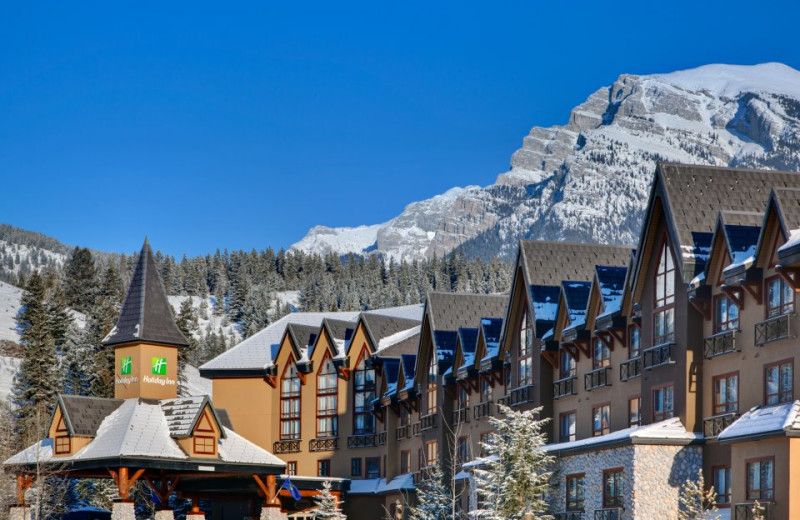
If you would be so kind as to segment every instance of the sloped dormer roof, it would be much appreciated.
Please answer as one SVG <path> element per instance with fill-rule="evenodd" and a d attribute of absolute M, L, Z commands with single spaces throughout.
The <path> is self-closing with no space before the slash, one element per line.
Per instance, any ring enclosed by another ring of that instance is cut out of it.
<path fill-rule="evenodd" d="M 124 401 L 120 399 L 112 399 L 59 394 L 57 398 L 67 430 L 71 435 L 91 437 L 95 436 L 100 425 L 106 417 L 116 410 Z"/>
<path fill-rule="evenodd" d="M 168 425 L 171 436 L 175 438 L 179 438 L 191 436 L 206 407 L 210 410 L 220 430 L 222 437 L 225 437 L 225 432 L 221 421 L 207 396 L 191 396 L 189 397 L 182 397 L 161 401 L 161 406 Z"/>
<path fill-rule="evenodd" d="M 172 310 L 148 240 L 145 239 L 131 282 L 116 325 L 104 339 L 103 344 L 107 346 L 137 341 L 142 341 L 181 347 L 188 346 L 188 342 L 174 321 Z"/>

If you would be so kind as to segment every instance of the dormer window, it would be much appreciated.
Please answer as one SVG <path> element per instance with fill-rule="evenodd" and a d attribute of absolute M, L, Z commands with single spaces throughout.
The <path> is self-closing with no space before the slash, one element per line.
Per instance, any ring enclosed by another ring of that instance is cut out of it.
<path fill-rule="evenodd" d="M 739 308 L 727 295 L 721 295 L 716 298 L 715 313 L 715 332 L 717 333 L 725 331 L 738 329 L 739 325 Z"/>
<path fill-rule="evenodd" d="M 71 451 L 71 438 L 66 435 L 58 435 L 55 439 L 55 455 L 69 454 Z"/>
<path fill-rule="evenodd" d="M 533 383 L 533 333 L 529 319 L 527 309 L 523 311 L 520 325 L 519 336 L 518 362 L 519 364 L 519 386 L 529 385 Z"/>
<path fill-rule="evenodd" d="M 337 372 L 330 355 L 326 353 L 317 376 L 317 437 L 336 437 L 338 434 L 338 405 Z"/>
<path fill-rule="evenodd" d="M 610 351 L 608 345 L 596 337 L 592 339 L 592 359 L 593 369 L 597 369 L 610 366 Z"/>
<path fill-rule="evenodd" d="M 674 314 L 675 280 L 675 265 L 668 244 L 663 244 L 656 268 L 653 331 L 653 345 L 658 345 L 674 341 Z"/>
<path fill-rule="evenodd" d="M 575 377 L 576 373 L 576 364 L 575 359 L 571 356 L 567 350 L 562 348 L 560 352 L 560 379 Z"/>

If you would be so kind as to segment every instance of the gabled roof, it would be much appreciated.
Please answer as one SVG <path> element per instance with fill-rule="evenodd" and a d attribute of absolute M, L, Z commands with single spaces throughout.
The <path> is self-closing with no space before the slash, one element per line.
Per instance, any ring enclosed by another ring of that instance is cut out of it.
<path fill-rule="evenodd" d="M 462 293 L 438 292 L 432 292 L 428 294 L 426 313 L 429 317 L 431 326 L 433 331 L 448 331 L 455 332 L 461 327 L 475 327 L 481 318 L 488 317 L 499 317 L 505 314 L 508 296 L 504 295 L 497 295 Z"/>
<path fill-rule="evenodd" d="M 457 371 L 473 369 L 475 365 L 475 353 L 479 335 L 480 329 L 476 328 L 461 327 L 458 331 L 458 340 L 454 364 Z"/>
<path fill-rule="evenodd" d="M 94 437 L 102 421 L 119 407 L 124 401 L 120 399 L 111 399 L 60 394 L 56 398 L 61 410 L 65 425 L 71 435 L 79 436 Z"/>
<path fill-rule="evenodd" d="M 175 346 L 188 346 L 188 342 L 174 321 L 171 307 L 160 275 L 148 241 L 145 239 L 131 282 L 116 325 L 103 340 L 103 345 L 107 346 L 136 341 L 144 341 Z"/>
<path fill-rule="evenodd" d="M 586 311 L 592 284 L 588 281 L 571 281 L 562 283 L 562 289 L 563 301 L 565 304 L 565 310 L 569 319 L 569 327 L 575 327 L 585 323 Z"/>
<path fill-rule="evenodd" d="M 401 361 L 399 358 L 383 358 L 383 382 L 386 386 L 386 390 L 382 397 L 389 397 L 395 395 L 397 391 L 397 385 Z"/>
<path fill-rule="evenodd" d="M 627 270 L 627 267 L 617 266 L 597 266 L 596 271 L 595 280 L 603 300 L 603 313 L 610 313 L 619 310 L 624 293 Z"/>
<path fill-rule="evenodd" d="M 800 401 L 772 406 L 754 408 L 744 414 L 721 432 L 717 438 L 721 442 L 744 440 L 753 440 L 764 437 L 776 435 L 784 435 L 792 432 L 796 434 L 800 432 Z"/>
<path fill-rule="evenodd" d="M 481 318 L 479 340 L 478 344 L 484 346 L 485 351 L 481 353 L 481 357 L 478 360 L 478 349 L 476 349 L 476 357 L 475 362 L 476 368 L 480 368 L 485 363 L 489 363 L 494 360 L 499 358 L 500 341 L 503 323 L 503 318 Z"/>
<path fill-rule="evenodd" d="M 408 390 L 412 388 L 414 383 L 416 362 L 417 356 L 414 354 L 403 354 L 401 357 L 401 362 L 400 371 L 398 377 L 398 383 L 400 380 L 400 376 L 405 382 L 405 386 L 402 388 L 398 388 L 398 391 Z"/>
<path fill-rule="evenodd" d="M 580 244 L 576 243 L 521 240 L 519 250 L 519 262 L 523 268 L 526 282 L 530 286 L 560 286 L 563 281 L 584 281 L 589 280 L 593 277 L 595 265 L 624 266 L 628 264 L 631 252 L 631 247 L 593 244 Z"/>
<path fill-rule="evenodd" d="M 190 396 L 160 401 L 162 409 L 168 425 L 171 436 L 175 438 L 182 438 L 191 436 L 200 419 L 205 409 L 208 408 L 217 424 L 223 437 L 225 436 L 223 424 L 207 396 Z"/>

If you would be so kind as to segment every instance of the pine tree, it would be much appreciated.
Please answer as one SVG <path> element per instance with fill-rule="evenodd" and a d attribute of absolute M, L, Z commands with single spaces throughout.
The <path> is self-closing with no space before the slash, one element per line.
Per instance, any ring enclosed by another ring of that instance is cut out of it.
<path fill-rule="evenodd" d="M 114 349 L 103 346 L 102 341 L 115 325 L 119 315 L 120 306 L 116 270 L 109 268 L 104 275 L 103 283 L 93 306 L 89 311 L 82 341 L 90 357 L 89 377 L 90 381 L 90 394 L 97 397 L 112 397 L 114 385 Z"/>
<path fill-rule="evenodd" d="M 548 508 L 546 494 L 550 487 L 554 458 L 543 450 L 546 440 L 544 430 L 549 421 L 545 419 L 539 419 L 541 408 L 525 411 L 515 411 L 504 405 L 498 405 L 500 415 L 491 419 L 493 430 L 483 447 L 488 455 L 483 461 L 483 465 L 475 470 L 476 487 L 480 503 L 475 516 L 491 520 L 520 520 L 529 515 L 535 518 L 552 518 L 545 514 Z"/>
<path fill-rule="evenodd" d="M 701 468 L 696 479 L 687 479 L 682 486 L 679 498 L 679 508 L 678 520 L 719 520 L 720 516 L 716 506 L 716 501 L 717 495 L 713 487 L 706 491 L 703 474 Z"/>
<path fill-rule="evenodd" d="M 178 315 L 176 319 L 176 324 L 181 331 L 188 342 L 190 346 L 178 349 L 179 376 L 178 387 L 179 395 L 186 395 L 188 381 L 187 376 L 186 365 L 194 361 L 198 349 L 197 342 L 193 333 L 197 325 L 197 318 L 192 303 L 192 297 L 186 297 L 181 303 Z"/>
<path fill-rule="evenodd" d="M 438 464 L 433 464 L 423 471 L 424 479 L 416 486 L 417 496 L 417 505 L 409 507 L 409 520 L 449 520 L 452 516 L 452 500 L 450 491 L 445 482 L 445 478 Z"/>
<path fill-rule="evenodd" d="M 331 481 L 325 480 L 322 484 L 322 493 L 315 497 L 318 507 L 312 513 L 314 519 L 329 520 L 346 520 L 346 516 L 342 513 L 338 499 L 331 493 Z"/>
<path fill-rule="evenodd" d="M 87 312 L 93 303 L 98 284 L 97 275 L 94 259 L 89 249 L 76 247 L 67 262 L 64 270 L 65 290 L 67 302 L 70 307 L 81 312 Z"/>

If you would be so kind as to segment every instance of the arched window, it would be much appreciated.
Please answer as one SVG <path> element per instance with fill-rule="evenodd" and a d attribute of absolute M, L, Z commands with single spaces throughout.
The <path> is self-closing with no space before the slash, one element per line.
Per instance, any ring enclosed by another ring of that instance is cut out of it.
<path fill-rule="evenodd" d="M 329 353 L 326 353 L 320 366 L 317 376 L 317 437 L 336 437 L 338 434 L 338 417 L 337 372 Z"/>
<path fill-rule="evenodd" d="M 354 373 L 354 421 L 353 430 L 354 435 L 366 435 L 375 433 L 375 423 L 374 416 L 372 412 L 372 403 L 376 396 L 375 383 L 375 373 L 374 369 L 368 367 L 366 357 L 366 349 L 361 354 L 356 366 Z"/>
<path fill-rule="evenodd" d="M 655 275 L 653 338 L 653 344 L 658 345 L 674 341 L 674 310 L 675 288 L 675 267 L 672 255 L 667 243 L 665 241 L 660 253 Z"/>
<path fill-rule="evenodd" d="M 519 347 L 518 351 L 519 373 L 519 386 L 529 385 L 533 383 L 533 331 L 528 316 L 527 307 L 525 307 L 521 318 L 519 333 Z"/>
<path fill-rule="evenodd" d="M 281 379 L 281 413 L 280 417 L 281 425 L 281 429 L 280 436 L 281 440 L 300 440 L 301 390 L 301 382 L 297 372 L 297 368 L 293 358 L 290 357 Z"/>
<path fill-rule="evenodd" d="M 432 350 L 430 355 L 427 376 L 427 414 L 432 414 L 437 412 L 437 381 L 438 369 L 437 356 L 435 350 Z"/>

